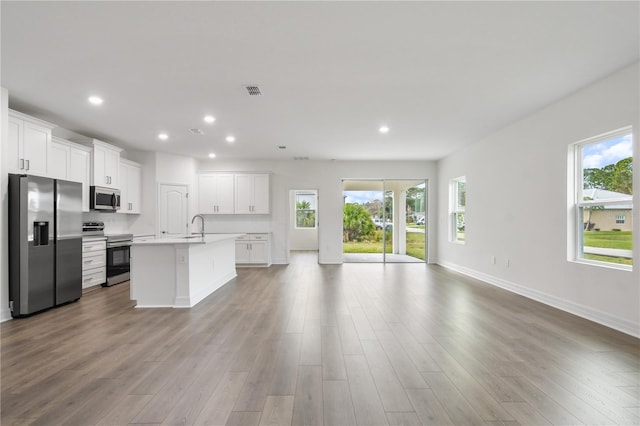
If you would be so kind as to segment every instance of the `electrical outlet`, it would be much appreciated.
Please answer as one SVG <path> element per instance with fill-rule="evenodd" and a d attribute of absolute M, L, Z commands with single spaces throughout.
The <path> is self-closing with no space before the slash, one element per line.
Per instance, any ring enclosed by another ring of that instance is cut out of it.
<path fill-rule="evenodd" d="M 179 263 L 182 264 L 186 263 L 186 260 L 184 255 L 180 255 L 179 258 Z"/>

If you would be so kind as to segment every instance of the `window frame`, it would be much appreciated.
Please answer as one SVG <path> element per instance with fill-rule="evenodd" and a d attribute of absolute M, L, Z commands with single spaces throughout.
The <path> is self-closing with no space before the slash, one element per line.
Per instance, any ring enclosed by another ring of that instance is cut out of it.
<path fill-rule="evenodd" d="M 631 195 L 631 199 L 624 198 L 614 198 L 602 200 L 584 200 L 583 193 L 584 189 L 583 150 L 585 146 L 603 142 L 622 136 L 631 135 L 633 148 L 633 140 L 634 136 L 632 126 L 625 127 L 611 131 L 576 142 L 570 145 L 570 164 L 572 164 L 568 178 L 570 197 L 570 220 L 573 224 L 568 240 L 569 245 L 568 249 L 569 261 L 591 265 L 629 271 L 633 271 L 633 265 L 628 265 L 584 258 L 584 209 L 594 207 L 610 207 L 631 205 L 631 216 L 633 217 L 634 194 Z M 637 157 L 637 152 L 632 152 L 632 165 Z M 631 256 L 633 260 L 633 247 Z"/>
<path fill-rule="evenodd" d="M 450 201 L 449 224 L 449 241 L 458 244 L 465 244 L 466 238 L 466 176 L 460 176 L 450 180 Z M 465 228 L 463 234 L 463 239 L 459 239 L 457 230 L 458 216 L 462 214 Z M 465 196 L 463 206 L 459 202 L 459 184 L 464 182 L 465 188 Z"/>

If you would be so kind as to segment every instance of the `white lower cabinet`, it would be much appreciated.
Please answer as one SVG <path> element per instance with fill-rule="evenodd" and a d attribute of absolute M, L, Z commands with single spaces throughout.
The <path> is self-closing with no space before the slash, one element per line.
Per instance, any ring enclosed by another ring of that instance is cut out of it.
<path fill-rule="evenodd" d="M 236 239 L 235 249 L 236 255 L 236 264 L 249 265 L 263 265 L 268 266 L 271 264 L 270 253 L 270 248 L 269 233 L 255 233 L 253 234 L 247 234 Z"/>
<path fill-rule="evenodd" d="M 82 252 L 83 256 L 82 277 L 82 289 L 93 286 L 102 284 L 106 282 L 106 237 L 83 237 L 83 248 Z"/>

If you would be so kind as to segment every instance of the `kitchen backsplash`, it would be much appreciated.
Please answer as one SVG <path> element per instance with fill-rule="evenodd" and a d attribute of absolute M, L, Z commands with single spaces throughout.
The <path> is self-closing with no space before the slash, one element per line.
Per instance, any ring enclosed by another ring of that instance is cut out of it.
<path fill-rule="evenodd" d="M 113 213 L 104 213 L 92 211 L 83 213 L 83 221 L 100 221 L 105 223 L 105 234 L 128 233 L 129 231 L 128 215 Z"/>

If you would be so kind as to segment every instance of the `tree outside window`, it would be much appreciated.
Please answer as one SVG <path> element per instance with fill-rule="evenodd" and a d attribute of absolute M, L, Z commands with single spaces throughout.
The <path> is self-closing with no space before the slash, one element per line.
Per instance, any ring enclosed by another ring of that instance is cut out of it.
<path fill-rule="evenodd" d="M 295 205 L 296 211 L 296 228 L 305 229 L 316 228 L 317 224 L 316 211 L 316 194 L 307 192 L 296 192 L 296 201 Z"/>

